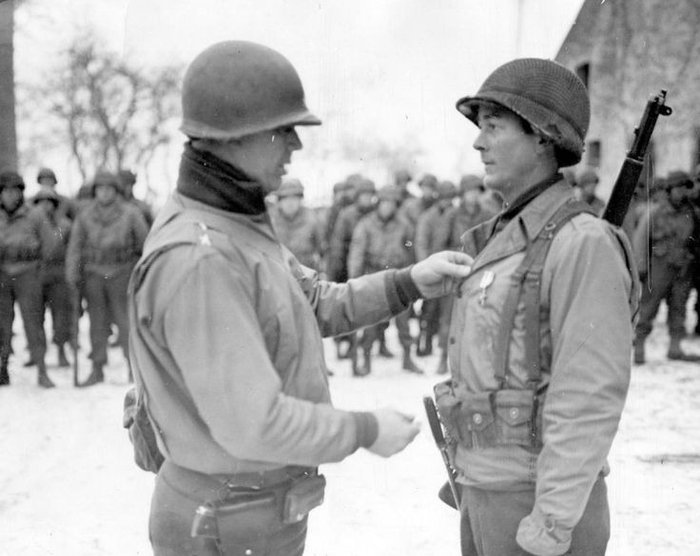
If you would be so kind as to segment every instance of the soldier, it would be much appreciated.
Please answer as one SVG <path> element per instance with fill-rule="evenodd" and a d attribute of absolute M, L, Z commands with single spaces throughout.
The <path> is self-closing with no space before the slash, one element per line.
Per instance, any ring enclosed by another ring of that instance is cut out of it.
<path fill-rule="evenodd" d="M 688 199 L 694 185 L 685 172 L 672 172 L 667 179 L 658 181 L 655 188 L 667 192 L 659 203 L 653 205 L 648 213 L 643 214 L 634 236 L 634 247 L 639 270 L 643 283 L 641 305 L 634 346 L 634 362 L 642 365 L 645 361 L 645 340 L 651 332 L 661 301 L 665 300 L 668 307 L 668 323 L 670 342 L 667 354 L 668 359 L 686 361 L 700 361 L 700 355 L 688 354 L 683 351 L 680 345 L 685 333 L 686 307 L 691 288 L 691 271 L 693 267 L 694 256 L 691 238 L 696 226 L 695 214 Z"/>
<path fill-rule="evenodd" d="M 333 200 L 331 205 L 326 223 L 325 240 L 326 245 L 330 245 L 332 238 L 334 229 L 340 212 L 345 208 L 353 204 L 355 197 L 355 192 L 353 183 L 348 180 L 336 183 L 333 187 Z"/>
<path fill-rule="evenodd" d="M 412 242 L 413 230 L 398 214 L 399 205 L 401 201 L 401 191 L 394 186 L 386 186 L 379 190 L 377 210 L 359 222 L 353 234 L 348 260 L 348 271 L 350 279 L 382 270 L 405 267 L 414 261 Z M 402 368 L 411 373 L 422 374 L 422 370 L 418 368 L 411 357 L 412 338 L 409 327 L 409 312 L 407 310 L 395 316 L 395 322 L 403 352 Z M 359 376 L 365 376 L 371 372 L 371 351 L 374 341 L 379 339 L 380 334 L 387 327 L 382 323 L 364 329 L 359 343 L 362 349 L 363 363 L 355 374 Z"/>
<path fill-rule="evenodd" d="M 694 262 L 691 274 L 693 287 L 696 293 L 695 304 L 696 323 L 694 331 L 695 335 L 700 335 L 700 163 L 695 168 L 693 179 L 694 186 L 690 198 L 696 217 L 696 226 L 693 235 L 694 240 L 693 244 Z"/>
<path fill-rule="evenodd" d="M 496 213 L 481 203 L 485 189 L 481 178 L 473 175 L 464 175 L 460 181 L 459 192 L 459 203 L 456 209 L 452 214 L 449 247 L 451 249 L 460 249 L 462 244 L 461 238 L 464 233 L 470 229 L 492 218 Z"/>
<path fill-rule="evenodd" d="M 409 184 L 411 183 L 412 177 L 411 173 L 405 168 L 402 168 L 397 170 L 394 174 L 394 184 L 400 192 L 402 204 L 408 199 L 413 197 L 408 188 Z"/>
<path fill-rule="evenodd" d="M 59 201 L 57 212 L 59 218 L 67 218 L 72 222 L 75 218 L 78 211 L 78 207 L 75 202 L 71 199 L 62 195 L 55 191 L 58 183 L 56 175 L 52 169 L 48 168 L 41 168 L 38 173 L 37 178 L 37 183 L 42 187 L 46 187 L 52 189 L 57 194 Z"/>
<path fill-rule="evenodd" d="M 73 323 L 74 313 L 72 295 L 65 277 L 65 265 L 66 249 L 69 240 L 72 222 L 59 211 L 61 200 L 55 191 L 51 188 L 43 186 L 34 197 L 34 203 L 44 215 L 53 235 L 51 246 L 47 251 L 41 266 L 40 275 L 44 308 L 48 307 L 51 313 L 53 328 L 53 343 L 57 346 L 58 354 L 58 367 L 64 367 L 70 366 L 65 354 L 65 344 L 73 339 Z"/>
<path fill-rule="evenodd" d="M 323 500 L 324 479 L 317 471 L 318 464 L 340 461 L 362 447 L 386 457 L 403 449 L 419 431 L 412 419 L 390 409 L 363 413 L 338 410 L 331 406 L 321 334 L 334 335 L 381 320 L 404 310 L 423 291 L 438 296 L 468 270 L 454 263 L 469 263 L 465 254 L 438 254 L 408 269 L 386 271 L 338 285 L 319 280 L 317 273 L 303 266 L 278 241 L 268 221 L 264 197 L 278 188 L 293 152 L 303 148 L 294 126 L 321 124 L 305 105 L 303 89 L 296 71 L 284 57 L 267 47 L 243 41 L 230 41 L 210 46 L 191 63 L 183 79 L 183 131 L 189 138 L 182 156 L 176 190 L 157 217 L 131 281 L 131 360 L 164 460 L 156 478 L 148 532 L 156 556 L 194 554 L 300 556 L 304 550 L 308 512 Z M 214 530 L 200 525 L 198 507 L 215 517 Z"/>
<path fill-rule="evenodd" d="M 137 177 L 135 173 L 129 170 L 120 170 L 118 173 L 118 177 L 120 181 L 122 195 L 127 202 L 133 204 L 141 213 L 148 227 L 150 228 L 153 222 L 153 213 L 151 207 L 144 201 L 137 198 L 133 195 L 133 188 L 136 182 Z"/>
<path fill-rule="evenodd" d="M 598 173 L 592 169 L 584 169 L 579 175 L 577 179 L 577 187 L 579 188 L 580 198 L 584 202 L 588 203 L 596 214 L 601 215 L 605 207 L 605 203 L 601 199 L 596 196 L 596 191 L 599 181 Z"/>
<path fill-rule="evenodd" d="M 438 184 L 437 178 L 431 174 L 426 174 L 419 180 L 418 184 L 421 191 L 421 197 L 416 197 L 412 196 L 404 197 L 400 206 L 400 215 L 407 220 L 415 232 L 419 217 L 427 211 L 436 201 L 436 191 Z"/>
<path fill-rule="evenodd" d="M 438 184 L 434 193 L 436 198 L 434 204 L 419 217 L 415 235 L 415 250 L 416 260 L 423 260 L 434 253 L 450 248 L 450 222 L 454 211 L 453 202 L 457 192 L 456 186 L 451 181 L 443 181 Z M 440 333 L 440 324 L 443 319 L 442 314 L 448 307 L 446 297 L 424 301 L 421 307 L 419 323 L 420 331 L 417 343 L 416 355 L 431 355 L 433 350 L 433 335 Z M 444 349 L 446 340 L 446 330 L 442 330 L 445 334 L 439 334 L 439 346 Z M 446 366 L 446 353 L 443 352 L 445 359 Z"/>
<path fill-rule="evenodd" d="M 484 185 L 501 193 L 506 208 L 496 217 L 465 233 L 464 244 L 477 252 L 472 271 L 455 294 L 448 355 L 453 379 L 435 387 L 441 416 L 455 444 L 451 458 L 460 485 L 462 554 L 470 556 L 561 555 L 603 556 L 609 536 L 609 515 L 604 477 L 608 469 L 606 459 L 619 422 L 630 378 L 630 355 L 637 288 L 635 271 L 627 267 L 632 255 L 623 232 L 593 215 L 585 204 L 577 201 L 559 169 L 579 163 L 591 114 L 586 87 L 572 72 L 551 60 L 518 59 L 500 66 L 486 79 L 476 95 L 459 99 L 457 109 L 480 128 L 474 145 L 485 167 Z"/>
<path fill-rule="evenodd" d="M 104 381 L 103 367 L 107 362 L 108 339 L 111 332 L 111 319 L 118 325 L 120 345 L 128 358 L 127 285 L 132 268 L 140 255 L 148 229 L 141 212 L 122 197 L 120 180 L 116 175 L 101 171 L 95 176 L 93 184 L 94 201 L 80 212 L 73 225 L 66 258 L 66 280 L 75 291 L 82 281 L 90 323 L 90 333 L 92 368 L 91 374 L 79 387 L 88 387 Z"/>
<path fill-rule="evenodd" d="M 288 248 L 301 264 L 316 270 L 321 271 L 321 256 L 325 249 L 321 227 L 314 212 L 302 205 L 304 193 L 304 188 L 300 181 L 295 179 L 290 179 L 282 183 L 276 194 L 278 201 L 277 205 L 270 213 L 273 226 L 281 242 Z"/>
<path fill-rule="evenodd" d="M 48 224 L 42 214 L 24 203 L 24 193 L 25 185 L 23 179 L 15 171 L 3 171 L 0 175 L 0 386 L 9 384 L 8 362 L 11 350 L 15 300 L 19 304 L 31 360 L 38 368 L 38 385 L 47 389 L 55 386 L 47 374 L 45 362 L 46 340 L 43 325 L 43 309 L 40 272 L 41 264 L 51 247 L 52 237 Z"/>

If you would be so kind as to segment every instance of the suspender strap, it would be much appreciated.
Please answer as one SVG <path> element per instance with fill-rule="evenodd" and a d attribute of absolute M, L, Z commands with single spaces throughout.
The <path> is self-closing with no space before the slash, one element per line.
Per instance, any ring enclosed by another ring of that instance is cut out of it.
<path fill-rule="evenodd" d="M 512 276 L 512 283 L 503 307 L 500 330 L 495 347 L 495 376 L 501 389 L 506 387 L 509 371 L 509 351 L 515 317 L 520 300 L 523 299 L 525 324 L 524 329 L 524 347 L 529 389 L 537 390 L 541 377 L 541 348 L 540 325 L 545 309 L 540 304 L 541 284 L 542 274 L 546 257 L 556 234 L 564 224 L 575 216 L 584 212 L 594 214 L 587 204 L 572 199 L 561 206 L 528 246 L 524 258 Z"/>

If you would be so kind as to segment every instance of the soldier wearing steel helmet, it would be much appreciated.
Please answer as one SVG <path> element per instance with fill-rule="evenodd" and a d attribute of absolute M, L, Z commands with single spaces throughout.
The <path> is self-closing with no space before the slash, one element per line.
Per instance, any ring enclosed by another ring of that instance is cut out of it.
<path fill-rule="evenodd" d="M 666 301 L 668 312 L 667 320 L 670 339 L 667 355 L 668 359 L 695 362 L 700 361 L 700 354 L 686 353 L 681 347 L 681 342 L 685 335 L 686 307 L 692 285 L 692 272 L 695 261 L 695 248 L 692 237 L 697 227 L 696 215 L 689 200 L 694 185 L 687 172 L 677 171 L 671 173 L 664 179 L 657 180 L 655 190 L 659 201 L 653 204 L 647 212 L 643 213 L 633 236 L 633 243 L 638 266 L 643 285 L 639 319 L 636 330 L 634 361 L 637 365 L 645 363 L 645 342 L 653 328 L 653 324 L 662 301 Z"/>
<path fill-rule="evenodd" d="M 277 204 L 269 211 L 273 226 L 282 244 L 288 248 L 301 264 L 319 271 L 321 270 L 321 258 L 325 250 L 325 245 L 321 223 L 316 214 L 310 209 L 303 205 L 304 187 L 298 179 L 290 179 L 283 182 L 276 192 Z"/>
<path fill-rule="evenodd" d="M 413 229 L 398 213 L 401 200 L 401 190 L 395 186 L 385 186 L 378 191 L 378 207 L 368 216 L 360 221 L 354 231 L 348 257 L 348 275 L 353 279 L 366 274 L 388 269 L 405 267 L 415 261 L 415 255 L 412 243 Z M 422 370 L 414 363 L 412 356 L 413 341 L 409 326 L 409 309 L 396 315 L 394 321 L 403 351 L 402 369 L 410 373 L 422 374 Z M 365 376 L 371 372 L 371 354 L 374 343 L 380 338 L 389 323 L 380 323 L 363 329 L 359 343 L 363 358 L 356 375 Z"/>
<path fill-rule="evenodd" d="M 92 366 L 90 376 L 78 386 L 85 387 L 92 386 L 105 381 L 104 368 L 108 361 L 108 342 L 112 321 L 117 325 L 120 344 L 124 353 L 128 358 L 127 286 L 131 270 L 141 253 L 148 229 L 141 212 L 135 207 L 125 201 L 121 195 L 121 182 L 116 174 L 101 171 L 96 174 L 92 185 L 94 200 L 82 209 L 73 224 L 66 255 L 65 271 L 68 284 L 76 292 L 80 286 L 87 303 L 87 310 L 90 322 L 90 337 Z"/>
<path fill-rule="evenodd" d="M 341 460 L 361 447 L 386 457 L 404 448 L 419 431 L 412 419 L 390 409 L 367 412 L 342 411 L 331 406 L 321 335 L 331 336 L 382 320 L 403 310 L 420 295 L 438 295 L 466 273 L 469 257 L 443 253 L 408 269 L 386 271 L 341 284 L 326 283 L 281 245 L 270 224 L 264 197 L 278 189 L 294 151 L 303 148 L 296 126 L 321 124 L 306 106 L 300 78 L 288 59 L 270 48 L 250 42 L 226 41 L 205 49 L 187 68 L 183 85 L 183 131 L 188 137 L 182 157 L 176 190 L 158 215 L 131 279 L 131 363 L 164 459 L 157 477 L 151 508 L 149 534 L 155 554 L 257 554 L 297 556 L 304 552 L 308 512 L 322 502 L 324 479 L 318 475 L 317 465 Z"/>
<path fill-rule="evenodd" d="M 56 175 L 52 168 L 44 167 L 39 170 L 37 177 L 37 182 L 41 188 L 45 187 L 53 190 L 56 194 L 58 196 L 59 202 L 57 209 L 57 215 L 61 218 L 67 218 L 72 222 L 76 217 L 78 210 L 78 206 L 72 199 L 60 194 L 56 191 L 56 187 L 58 184 L 58 180 Z"/>
<path fill-rule="evenodd" d="M 43 324 L 44 307 L 42 300 L 40 269 L 54 241 L 50 228 L 42 213 L 24 202 L 25 181 L 16 171 L 6 170 L 0 173 L 0 386 L 11 384 L 8 365 L 12 347 L 12 336 L 15 301 L 19 305 L 32 364 L 38 367 L 38 385 L 45 388 L 55 387 L 47 373 L 45 361 L 46 339 Z"/>
<path fill-rule="evenodd" d="M 607 457 L 621 414 L 630 377 L 630 352 L 638 286 L 636 271 L 627 267 L 632 255 L 624 234 L 592 214 L 585 204 L 575 200 L 573 189 L 558 170 L 580 161 L 589 122 L 589 102 L 585 86 L 572 72 L 555 62 L 539 59 L 518 59 L 498 67 L 484 82 L 476 95 L 459 99 L 457 109 L 480 128 L 473 146 L 480 154 L 485 171 L 484 186 L 500 193 L 506 206 L 497 216 L 464 234 L 463 241 L 476 255 L 472 271 L 455 295 L 448 353 L 452 379 L 435 387 L 442 419 L 455 443 L 452 460 L 461 488 L 461 546 L 463 555 L 502 556 L 529 554 L 552 556 L 563 554 L 604 555 L 609 534 L 609 515 L 606 492 Z"/>

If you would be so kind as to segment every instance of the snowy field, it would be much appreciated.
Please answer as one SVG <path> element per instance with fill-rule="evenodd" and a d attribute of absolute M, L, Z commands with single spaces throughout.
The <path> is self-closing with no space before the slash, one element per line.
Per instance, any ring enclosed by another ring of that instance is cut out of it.
<path fill-rule="evenodd" d="M 11 363 L 11 387 L 0 388 L 0 556 L 101 555 L 119 556 L 151 554 L 146 530 L 153 476 L 138 469 L 132 462 L 131 446 L 121 424 L 121 404 L 128 385 L 125 365 L 119 350 L 111 350 L 106 383 L 83 391 L 72 388 L 71 370 L 48 369 L 58 387 L 48 392 L 35 386 L 37 371 L 20 367 L 26 355 L 21 333 L 15 339 L 16 356 Z M 403 374 L 398 360 L 377 359 L 372 375 L 363 379 L 352 379 L 347 361 L 337 361 L 330 341 L 327 346 L 328 363 L 335 373 L 331 380 L 335 404 L 346 409 L 371 409 L 387 405 L 421 416 L 424 431 L 406 451 L 387 461 L 361 451 L 342 463 L 321 468 L 328 479 L 325 505 L 312 513 L 306 556 L 351 556 L 458 555 L 458 514 L 437 500 L 435 493 L 444 480 L 444 470 L 422 414 L 421 396 L 428 394 L 436 381 L 437 355 L 418 360 L 428 372 L 424 377 Z M 613 471 L 608 480 L 612 519 L 612 534 L 608 555 L 694 556 L 700 554 L 700 365 L 663 361 L 668 340 L 664 325 L 658 324 L 648 343 L 647 365 L 635 367 L 627 405 L 610 460 Z M 700 338 L 685 340 L 685 349 L 700 354 Z M 399 355 L 393 327 L 387 333 L 390 347 Z M 83 378 L 90 369 L 83 349 L 80 362 Z M 87 322 L 82 322 L 82 346 L 87 346 Z M 55 352 L 50 348 L 48 363 L 55 363 Z"/>

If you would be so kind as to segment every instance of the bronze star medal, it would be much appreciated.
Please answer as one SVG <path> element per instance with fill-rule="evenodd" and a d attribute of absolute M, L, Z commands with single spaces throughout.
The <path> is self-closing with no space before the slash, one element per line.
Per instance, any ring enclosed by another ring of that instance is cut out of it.
<path fill-rule="evenodd" d="M 479 304 L 483 306 L 486 301 L 487 290 L 490 285 L 494 282 L 495 277 L 495 273 L 491 271 L 486 271 L 483 276 L 479 284 L 480 289 Z"/>

